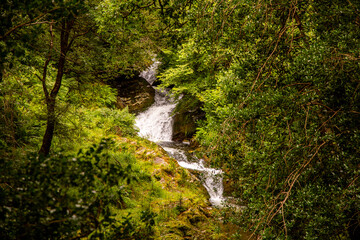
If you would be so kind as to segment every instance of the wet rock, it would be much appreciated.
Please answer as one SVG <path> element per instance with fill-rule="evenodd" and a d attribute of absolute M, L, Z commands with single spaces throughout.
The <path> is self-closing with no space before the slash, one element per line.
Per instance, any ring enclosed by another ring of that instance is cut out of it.
<path fill-rule="evenodd" d="M 223 179 L 224 192 L 224 196 L 232 196 L 232 194 L 235 190 L 235 186 L 234 182 L 229 179 L 225 178 L 227 179 Z"/>
<path fill-rule="evenodd" d="M 185 139 L 185 141 L 184 139 L 182 143 L 186 145 L 190 145 L 190 140 Z"/>
<path fill-rule="evenodd" d="M 174 123 L 173 124 L 173 141 L 184 141 L 191 143 L 190 139 L 192 138 L 196 131 L 197 126 L 196 123 L 199 120 L 205 117 L 205 113 L 201 109 L 202 103 L 195 98 L 189 95 L 185 95 L 182 99 L 180 99 L 177 105 L 173 119 Z"/>
<path fill-rule="evenodd" d="M 136 113 L 143 111 L 154 103 L 155 90 L 145 79 L 139 76 L 135 77 L 122 76 L 110 81 L 110 85 L 115 88 L 116 88 L 118 93 L 116 106 L 121 109 L 128 106 L 129 112 Z"/>
<path fill-rule="evenodd" d="M 186 139 L 187 138 L 191 138 L 194 134 L 196 130 L 196 125 L 193 116 L 192 117 L 190 113 L 178 113 L 174 116 L 173 121 L 174 119 L 173 130 L 173 140 L 178 141 L 182 141 Z"/>

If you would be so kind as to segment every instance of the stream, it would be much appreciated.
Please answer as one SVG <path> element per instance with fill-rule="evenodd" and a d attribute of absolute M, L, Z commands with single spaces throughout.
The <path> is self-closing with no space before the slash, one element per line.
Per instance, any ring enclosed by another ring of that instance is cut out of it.
<path fill-rule="evenodd" d="M 136 125 L 139 129 L 139 135 L 151 141 L 155 142 L 159 145 L 172 157 L 177 160 L 178 164 L 182 167 L 201 172 L 201 181 L 208 192 L 210 197 L 209 201 L 214 206 L 219 207 L 223 206 L 224 199 L 223 194 L 222 171 L 217 169 L 206 167 L 204 160 L 196 158 L 196 157 L 188 152 L 189 148 L 186 144 L 172 141 L 173 125 L 173 119 L 171 114 L 176 105 L 176 102 L 168 96 L 166 91 L 160 91 L 156 89 L 155 96 L 155 101 L 153 105 L 145 111 L 139 114 L 136 118 Z M 154 64 L 140 75 L 140 76 L 144 78 L 151 84 L 156 80 L 156 69 L 160 62 L 154 62 Z"/>

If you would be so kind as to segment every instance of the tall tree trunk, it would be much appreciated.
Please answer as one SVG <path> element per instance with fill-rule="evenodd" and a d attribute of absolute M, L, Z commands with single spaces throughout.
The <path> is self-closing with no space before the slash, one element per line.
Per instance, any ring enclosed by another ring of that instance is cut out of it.
<path fill-rule="evenodd" d="M 3 67 L 1 63 L 0 66 L 0 84 L 3 80 Z"/>
<path fill-rule="evenodd" d="M 45 134 L 44 133 L 42 145 L 40 149 L 39 153 L 46 156 L 47 155 L 49 154 L 52 141 L 54 133 L 55 127 L 56 118 L 55 111 L 55 99 L 50 99 L 52 100 L 47 101 L 47 122 Z"/>
<path fill-rule="evenodd" d="M 45 133 L 43 139 L 42 145 L 39 151 L 39 154 L 47 156 L 49 154 L 53 137 L 54 135 L 56 119 L 55 109 L 56 103 L 56 98 L 61 86 L 63 74 L 64 74 L 64 68 L 66 60 L 66 54 L 70 48 L 69 39 L 70 31 L 74 23 L 74 20 L 70 21 L 63 20 L 62 23 L 60 39 L 60 55 L 58 60 L 57 69 L 57 74 L 56 78 L 55 83 L 50 93 L 48 91 L 45 84 L 46 78 L 46 73 L 48 64 L 51 58 L 52 42 L 48 58 L 45 63 L 43 77 L 43 90 L 44 90 L 47 107 L 47 125 Z"/>

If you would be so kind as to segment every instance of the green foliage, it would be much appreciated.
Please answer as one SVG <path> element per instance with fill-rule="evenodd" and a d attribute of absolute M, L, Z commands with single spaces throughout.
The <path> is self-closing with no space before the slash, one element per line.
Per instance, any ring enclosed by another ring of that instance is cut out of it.
<path fill-rule="evenodd" d="M 194 39 L 190 38 L 187 42 L 182 45 L 182 49 L 178 52 L 177 52 L 175 61 L 171 56 L 166 56 L 167 54 L 171 55 L 173 52 L 163 53 L 163 57 L 172 59 L 174 62 L 158 76 L 163 83 L 164 87 L 174 86 L 172 92 L 176 94 L 184 93 L 188 93 L 195 96 L 197 92 L 201 92 L 208 88 L 212 88 L 214 83 L 214 78 L 211 72 L 215 71 L 216 67 L 211 62 L 214 60 L 212 54 L 214 50 L 209 46 L 202 46 L 197 45 Z"/>
<path fill-rule="evenodd" d="M 100 143 L 92 146 L 86 150 L 80 150 L 77 155 L 70 155 L 59 152 L 47 158 L 42 158 L 34 154 L 30 154 L 22 161 L 16 162 L 2 159 L 1 164 L 1 200 L 0 209 L 2 218 L 0 226 L 3 239 L 12 239 L 25 238 L 29 239 L 68 238 L 79 236 L 87 236 L 104 228 L 108 228 L 115 221 L 113 217 L 113 208 L 120 205 L 123 193 L 122 180 L 128 178 L 131 174 L 131 167 L 124 168 L 119 162 L 114 162 L 107 153 L 111 148 L 112 143 L 110 139 L 103 139 Z"/>
<path fill-rule="evenodd" d="M 68 149 L 67 144 L 62 143 L 64 140 L 78 143 L 77 149 L 88 140 L 95 142 L 101 136 L 105 137 L 110 134 L 118 134 L 124 136 L 133 136 L 136 132 L 133 127 L 135 117 L 128 112 L 127 109 L 119 110 L 114 108 L 114 104 L 116 100 L 116 91 L 109 86 L 98 82 L 79 84 L 72 78 L 64 78 L 63 85 L 59 93 L 59 101 L 56 107 L 57 115 L 58 113 L 56 135 L 54 141 L 54 147 L 57 149 L 63 148 Z M 23 66 L 20 63 L 16 69 L 20 73 L 9 72 L 0 84 L 2 94 L 0 97 L 2 104 L 1 112 L 3 112 L 0 125 L 3 129 L 1 137 L 3 146 L 5 151 L 5 146 L 14 147 L 29 144 L 26 146 L 36 148 L 41 140 L 42 135 L 44 131 L 44 121 L 46 118 L 45 112 L 44 99 L 37 93 L 42 91 L 41 83 L 34 75 L 38 73 L 34 68 Z"/>
<path fill-rule="evenodd" d="M 41 88 L 31 92 L 37 99 L 42 98 L 42 106 L 46 105 L 47 109 L 41 109 L 46 114 L 42 120 L 46 120 L 46 129 L 40 150 L 43 154 L 48 155 L 55 135 L 65 130 L 60 119 L 71 106 L 79 100 L 74 89 L 78 89 L 97 80 L 105 81 L 121 74 L 134 74 L 149 65 L 154 53 L 161 43 L 161 39 L 156 37 L 154 33 L 163 26 L 155 3 L 144 6 L 148 2 L 138 1 L 122 1 L 118 2 L 96 1 L 42 1 L 37 1 L 22 3 L 16 1 L 6 2 L 2 7 L 1 22 L 6 22 L 0 29 L 0 83 L 5 77 L 16 78 L 25 76 L 31 80 L 31 84 Z M 105 100 L 106 106 L 113 105 L 112 92 L 108 98 L 99 98 L 96 100 Z"/>
<path fill-rule="evenodd" d="M 157 171 L 154 179 L 142 169 L 156 168 L 150 163 L 140 165 L 135 157 L 136 148 L 131 141 L 119 146 L 123 153 L 108 149 L 108 140 L 98 143 L 100 138 L 115 134 L 130 137 L 135 135 L 134 116 L 123 110 L 114 110 L 115 92 L 97 80 L 104 80 L 119 74 L 132 74 L 150 64 L 153 54 L 163 50 L 159 56 L 164 63 L 160 75 L 163 86 L 172 88 L 175 95 L 184 97 L 177 111 L 190 111 L 202 106 L 207 118 L 200 122 L 196 136 L 212 164 L 225 170 L 230 194 L 239 199 L 239 203 L 246 206 L 241 214 L 233 215 L 229 220 L 263 239 L 356 239 L 360 231 L 359 167 L 360 143 L 359 45 L 360 41 L 358 1 L 331 1 L 248 1 L 244 0 L 224 1 L 146 1 L 142 0 L 120 1 L 7 1 L 1 5 L 0 28 L 0 90 L 1 238 L 65 238 L 78 237 L 138 239 L 151 238 L 156 228 L 156 212 L 147 205 L 129 215 L 121 211 L 130 206 L 142 205 L 130 199 L 135 196 L 143 199 L 164 199 L 173 185 L 186 187 L 187 172 L 176 173 L 177 165 L 173 162 L 165 169 Z M 29 153 L 38 150 L 48 114 L 46 107 L 46 88 L 51 90 L 57 76 L 61 76 L 55 107 L 55 135 L 52 154 L 46 159 Z M 169 209 L 168 220 L 187 210 L 190 200 L 183 200 L 180 192 L 180 208 Z M 190 230 L 189 224 L 181 219 L 175 232 L 181 234 Z M 63 69 L 58 62 L 66 53 Z M 141 158 L 148 160 L 152 158 L 142 151 Z M 66 23 L 71 31 L 64 32 L 62 23 Z M 179 203 L 178 193 L 172 193 L 175 202 Z M 141 186 L 137 185 L 136 180 L 148 183 Z M 86 145 L 90 147 L 75 154 Z M 167 179 L 165 186 L 161 181 Z"/>
<path fill-rule="evenodd" d="M 150 187 L 158 192 L 163 191 L 158 182 L 153 181 L 148 172 L 144 172 L 142 164 L 137 161 L 129 149 L 124 146 L 122 151 L 118 152 L 119 144 L 110 139 L 103 139 L 97 144 L 93 144 L 85 149 L 80 149 L 77 154 L 71 154 L 64 152 L 57 152 L 46 158 L 40 157 L 34 153 L 29 153 L 15 161 L 7 158 L 1 158 L 0 187 L 0 235 L 2 239 L 66 239 L 73 238 L 102 239 L 152 239 L 155 234 L 154 228 L 157 224 L 157 214 L 150 206 L 150 202 L 144 203 L 152 198 L 157 200 L 162 197 L 150 193 L 143 193 Z M 136 188 L 139 192 L 139 199 L 135 198 L 133 192 Z M 139 208 L 138 203 L 148 205 Z"/>
<path fill-rule="evenodd" d="M 134 136 L 136 132 L 135 128 L 134 130 L 135 119 L 134 115 L 129 114 L 127 109 L 126 108 L 122 110 L 114 110 L 106 108 L 105 108 L 94 111 L 92 114 L 93 114 L 92 118 L 95 123 L 96 123 L 97 127 L 102 128 L 107 132 L 116 132 L 121 135 L 125 136 L 130 135 Z M 109 130 L 102 126 L 108 126 Z"/>
<path fill-rule="evenodd" d="M 0 239 L 152 239 L 161 235 L 166 226 L 165 221 L 177 222 L 180 214 L 176 207 L 179 194 L 184 196 L 182 212 L 189 208 L 190 204 L 206 206 L 204 191 L 198 186 L 193 189 L 189 187 L 189 173 L 184 170 L 180 172 L 175 160 L 171 160 L 171 172 L 166 165 L 169 159 L 156 145 L 135 137 L 134 117 L 126 108 L 122 110 L 115 109 L 116 91 L 107 85 L 105 81 L 121 74 L 136 74 L 150 64 L 154 56 L 169 38 L 178 40 L 183 36 L 175 37 L 170 34 L 183 24 L 186 13 L 193 1 L 106 1 L 6 1 L 1 5 L 0 28 Z M 51 151 L 42 151 L 47 157 L 36 155 L 49 122 L 54 126 L 49 132 L 54 131 L 50 139 Z M 167 219 L 158 218 L 160 206 L 170 211 Z M 157 156 L 164 158 L 160 164 L 155 164 Z M 146 148 L 140 155 L 139 148 Z"/>
<path fill-rule="evenodd" d="M 42 120 L 45 120 L 44 107 L 44 102 L 40 95 L 36 94 L 41 91 L 41 86 L 35 76 L 31 73 L 33 69 L 27 69 L 24 66 L 23 73 L 16 75 L 6 74 L 3 80 L 0 84 L 1 93 L 0 97 L 2 118 L 0 124 L 3 129 L 1 139 L 9 147 L 17 147 L 27 143 L 39 141 L 40 136 L 43 124 Z M 6 149 L 4 145 L 4 150 Z"/>
<path fill-rule="evenodd" d="M 360 230 L 359 211 L 360 202 L 359 167 L 360 140 L 359 129 L 359 52 L 358 3 L 339 1 L 299 1 L 292 5 L 285 1 L 263 1 L 256 4 L 248 1 L 218 2 L 207 1 L 196 4 L 188 18 L 202 17 L 183 30 L 192 32 L 179 48 L 175 63 L 163 71 L 161 77 L 165 86 L 173 86 L 177 94 L 185 93 L 203 102 L 206 118 L 198 128 L 197 137 L 214 166 L 220 167 L 225 171 L 231 195 L 239 199 L 239 204 L 246 206 L 241 215 L 232 218 L 233 222 L 247 229 L 256 236 L 266 239 L 324 239 L 337 237 L 343 239 L 356 239 Z"/>

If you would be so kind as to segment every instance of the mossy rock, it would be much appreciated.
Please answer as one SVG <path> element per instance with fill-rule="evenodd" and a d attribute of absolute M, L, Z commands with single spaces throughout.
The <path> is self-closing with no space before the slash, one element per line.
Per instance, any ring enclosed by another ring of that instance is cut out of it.
<path fill-rule="evenodd" d="M 234 182 L 228 179 L 224 179 L 223 182 L 224 190 L 224 194 L 222 195 L 227 196 L 232 196 L 232 194 L 234 191 L 235 186 Z"/>
<path fill-rule="evenodd" d="M 189 113 L 179 113 L 174 116 L 173 135 L 173 139 L 177 141 L 182 141 L 193 136 L 196 130 L 196 125 L 192 115 Z"/>
<path fill-rule="evenodd" d="M 167 230 L 167 234 L 168 233 L 181 237 L 183 237 L 181 239 L 187 235 L 188 235 L 188 230 L 189 232 L 192 228 L 191 224 L 189 222 L 185 221 L 178 220 L 174 220 L 174 221 L 167 222 L 165 226 Z"/>
<path fill-rule="evenodd" d="M 185 239 L 183 237 L 176 234 L 170 233 L 169 234 L 163 235 L 159 238 L 162 240 L 181 240 Z"/>
<path fill-rule="evenodd" d="M 195 97 L 189 95 L 185 95 L 182 99 L 180 99 L 175 109 L 174 113 L 173 121 L 174 119 L 173 128 L 173 140 L 178 141 L 182 141 L 186 139 L 191 139 L 196 131 L 197 125 L 197 121 L 205 117 L 205 113 L 201 109 L 202 103 Z"/>
<path fill-rule="evenodd" d="M 184 220 L 184 217 L 190 224 L 195 226 L 197 224 L 200 222 L 202 222 L 207 221 L 207 217 L 197 208 L 191 208 L 181 214 L 181 216 Z"/>

